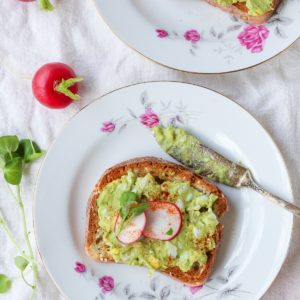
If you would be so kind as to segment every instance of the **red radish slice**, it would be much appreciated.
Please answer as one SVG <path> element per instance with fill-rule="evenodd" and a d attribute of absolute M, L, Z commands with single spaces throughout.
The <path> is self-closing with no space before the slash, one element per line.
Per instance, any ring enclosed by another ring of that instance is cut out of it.
<path fill-rule="evenodd" d="M 182 226 L 182 216 L 180 210 L 174 203 L 159 201 L 149 201 L 149 206 L 145 212 L 147 221 L 145 229 L 143 231 L 144 236 L 152 239 L 163 240 L 171 240 L 175 238 L 179 233 Z"/>
<path fill-rule="evenodd" d="M 134 217 L 128 225 L 124 228 L 122 230 L 117 236 L 117 238 L 121 243 L 126 244 L 130 244 L 135 242 L 141 238 L 142 237 L 142 233 L 145 227 L 146 223 L 146 218 L 145 213 L 143 213 L 139 215 Z M 114 228 L 115 233 L 117 228 L 117 226 L 121 223 L 121 219 L 120 215 L 118 215 Z"/>

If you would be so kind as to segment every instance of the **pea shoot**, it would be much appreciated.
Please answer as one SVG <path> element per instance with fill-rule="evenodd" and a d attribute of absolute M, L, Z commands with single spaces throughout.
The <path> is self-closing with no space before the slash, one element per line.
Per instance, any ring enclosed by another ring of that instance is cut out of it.
<path fill-rule="evenodd" d="M 37 275 L 38 271 L 37 262 L 34 255 L 29 235 L 25 213 L 23 200 L 21 196 L 21 182 L 24 169 L 34 161 L 43 156 L 45 152 L 39 148 L 39 147 L 35 142 L 30 139 L 20 139 L 16 136 L 0 136 L 0 170 L 7 185 L 8 189 L 19 208 L 22 222 L 26 247 L 25 251 L 9 227 L 0 208 L 0 228 L 2 228 L 7 237 L 15 247 L 18 253 L 14 260 L 15 265 L 19 271 L 21 276 L 24 281 L 32 290 L 30 299 L 33 299 L 37 284 Z M 4 274 L 0 274 L 0 293 L 4 293 L 10 290 L 12 279 Z M 32 272 L 32 283 L 29 283 L 26 275 L 30 269 Z"/>

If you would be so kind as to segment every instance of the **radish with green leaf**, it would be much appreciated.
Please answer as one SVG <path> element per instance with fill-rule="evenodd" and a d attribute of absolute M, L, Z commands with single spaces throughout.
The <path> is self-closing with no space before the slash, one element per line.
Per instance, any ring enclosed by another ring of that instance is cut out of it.
<path fill-rule="evenodd" d="M 78 82 L 83 81 L 83 77 L 77 77 L 75 73 L 72 68 L 67 65 L 63 63 L 56 62 L 54 63 L 49 63 L 42 66 L 35 74 L 32 83 L 32 87 L 33 93 L 36 99 L 42 104 L 50 108 L 64 108 L 69 105 L 74 101 L 75 101 L 81 98 L 77 93 L 78 91 Z"/>

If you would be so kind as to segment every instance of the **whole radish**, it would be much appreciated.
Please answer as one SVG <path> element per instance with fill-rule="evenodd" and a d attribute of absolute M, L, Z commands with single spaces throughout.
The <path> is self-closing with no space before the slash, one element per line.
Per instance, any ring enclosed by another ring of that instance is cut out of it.
<path fill-rule="evenodd" d="M 69 105 L 75 100 L 81 99 L 77 93 L 78 91 L 78 83 L 84 79 L 81 77 L 76 77 L 76 75 L 72 68 L 63 63 L 55 62 L 53 63 L 49 63 L 44 65 L 36 72 L 32 81 L 32 87 L 33 93 L 36 99 L 42 104 L 50 108 L 64 108 Z"/>

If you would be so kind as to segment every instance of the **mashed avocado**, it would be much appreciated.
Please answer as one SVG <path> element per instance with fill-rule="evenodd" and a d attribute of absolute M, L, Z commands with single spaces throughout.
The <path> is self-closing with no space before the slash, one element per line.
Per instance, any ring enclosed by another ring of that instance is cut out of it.
<path fill-rule="evenodd" d="M 207 259 L 206 252 L 215 248 L 215 243 L 212 237 L 215 231 L 218 222 L 217 218 L 212 209 L 213 204 L 218 197 L 214 194 L 206 194 L 192 187 L 188 182 L 180 181 L 169 181 L 159 182 L 149 173 L 143 177 L 136 176 L 133 172 L 129 171 L 126 175 L 108 184 L 101 193 L 97 201 L 99 220 L 99 225 L 102 229 L 104 242 L 109 246 L 109 252 L 116 262 L 125 263 L 131 265 L 147 266 L 151 270 L 162 270 L 172 266 L 178 266 L 181 270 L 185 272 L 191 269 L 195 264 L 202 265 L 206 263 Z M 162 241 L 143 238 L 139 241 L 129 245 L 123 245 L 116 238 L 114 231 L 114 224 L 120 208 L 119 200 L 123 192 L 131 191 L 136 193 L 140 197 L 147 200 L 161 200 L 176 203 L 182 213 L 183 221 L 183 225 L 181 230 L 177 237 L 170 241 Z"/>
<path fill-rule="evenodd" d="M 234 186 L 235 181 L 235 177 L 230 176 L 231 168 L 231 164 L 222 163 L 216 159 L 212 151 L 206 147 L 199 146 L 199 140 L 195 137 L 187 133 L 184 129 L 173 127 L 172 126 L 164 128 L 160 126 L 155 126 L 152 130 L 157 141 L 164 151 L 193 170 L 197 174 L 208 177 L 209 179 Z"/>
<path fill-rule="evenodd" d="M 208 178 L 214 181 L 235 187 L 240 187 L 242 182 L 249 171 L 248 169 L 227 159 L 213 150 L 206 146 L 196 137 L 190 134 L 182 128 L 178 128 L 171 126 L 167 127 L 155 126 L 152 131 L 156 140 L 163 150 L 178 161 L 193 170 L 194 173 Z"/>
<path fill-rule="evenodd" d="M 268 11 L 272 9 L 272 6 L 273 0 L 214 0 L 220 5 L 225 6 L 229 6 L 233 4 L 239 3 L 246 2 L 246 5 L 249 11 L 248 14 L 252 16 L 259 16 L 264 14 Z"/>

